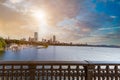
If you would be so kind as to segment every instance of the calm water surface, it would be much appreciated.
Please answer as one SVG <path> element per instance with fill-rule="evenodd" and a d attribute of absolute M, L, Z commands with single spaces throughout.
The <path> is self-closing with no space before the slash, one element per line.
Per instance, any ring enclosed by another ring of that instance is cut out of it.
<path fill-rule="evenodd" d="M 75 47 L 67 46 L 68 47 L 64 46 L 49 46 L 48 48 L 38 49 L 35 47 L 30 47 L 23 49 L 19 51 L 14 52 L 10 50 L 6 50 L 6 51 L 2 53 L 1 51 L 0 56 L 0 60 L 9 60 L 14 61 L 12 60 L 28 61 L 81 61 L 85 60 L 92 61 L 120 61 L 120 48 L 110 48 L 94 47 L 77 47 L 73 46 Z"/>

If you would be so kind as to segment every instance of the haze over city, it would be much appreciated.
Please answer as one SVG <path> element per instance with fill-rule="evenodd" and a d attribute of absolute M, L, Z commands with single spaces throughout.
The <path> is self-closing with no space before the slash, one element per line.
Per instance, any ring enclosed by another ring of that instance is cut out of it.
<path fill-rule="evenodd" d="M 18 39 L 25 38 L 29 38 L 30 36 L 34 36 L 33 34 L 34 32 L 38 32 L 40 41 L 43 38 L 50 39 L 53 35 L 57 35 L 56 36 L 59 41 L 68 42 L 80 43 L 97 44 L 116 45 L 120 45 L 120 1 L 118 0 L 0 0 L 0 36 L 6 38 L 8 37 Z"/>

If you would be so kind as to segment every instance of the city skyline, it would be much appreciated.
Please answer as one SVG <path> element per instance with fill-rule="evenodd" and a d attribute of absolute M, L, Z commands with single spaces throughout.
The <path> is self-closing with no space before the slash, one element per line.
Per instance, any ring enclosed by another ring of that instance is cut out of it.
<path fill-rule="evenodd" d="M 116 45 L 120 45 L 120 11 L 119 13 L 120 7 L 120 1 L 118 0 L 35 0 L 37 1 L 31 0 L 0 0 L 0 37 L 2 37 L 7 38 L 7 37 L 19 39 L 24 38 L 29 38 L 29 36 L 33 37 L 36 36 L 32 33 L 37 32 L 39 33 L 35 35 L 39 35 L 39 40 L 43 39 L 41 38 L 49 39 L 52 37 L 51 36 L 55 35 L 59 41 L 66 42 L 80 43 L 97 44 Z"/>

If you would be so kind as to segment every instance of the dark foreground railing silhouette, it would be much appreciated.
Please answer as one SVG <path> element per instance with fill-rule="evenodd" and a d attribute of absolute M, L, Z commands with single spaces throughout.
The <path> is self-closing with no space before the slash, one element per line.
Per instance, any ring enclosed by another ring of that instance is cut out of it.
<path fill-rule="evenodd" d="M 76 62 L 78 61 L 73 62 L 75 61 L 0 61 L 0 80 L 120 80 L 120 63 L 118 62 L 100 62 L 84 61 Z"/>

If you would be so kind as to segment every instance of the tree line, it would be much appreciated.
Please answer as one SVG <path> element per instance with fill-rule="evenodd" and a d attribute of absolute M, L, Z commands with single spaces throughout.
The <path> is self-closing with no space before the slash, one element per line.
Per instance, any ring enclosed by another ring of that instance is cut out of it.
<path fill-rule="evenodd" d="M 5 48 L 7 44 L 6 44 L 5 40 L 1 37 L 0 38 L 0 51 L 4 51 Z"/>

